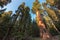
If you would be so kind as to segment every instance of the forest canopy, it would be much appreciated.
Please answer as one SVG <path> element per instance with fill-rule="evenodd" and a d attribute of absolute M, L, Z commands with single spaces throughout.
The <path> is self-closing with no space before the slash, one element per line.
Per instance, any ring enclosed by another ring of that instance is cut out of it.
<path fill-rule="evenodd" d="M 24 2 L 20 3 L 17 9 L 15 10 L 15 13 L 13 13 L 14 11 L 11 10 L 7 11 L 6 10 L 8 9 L 3 7 L 7 6 L 10 2 L 11 4 L 12 0 L 0 0 L 0 40 L 34 40 L 34 36 L 35 37 L 37 38 L 38 37 L 42 40 L 51 40 L 55 39 L 54 40 L 56 39 L 55 38 L 54 37 L 58 35 L 60 35 L 60 0 L 44 0 L 47 2 L 40 3 L 40 1 L 39 0 L 35 0 L 30 4 L 29 3 L 31 2 L 27 2 L 29 5 L 33 4 L 31 5 L 33 6 L 28 6 L 27 7 L 26 2 Z M 36 18 L 34 19 L 32 20 L 33 15 L 34 17 Z M 56 40 L 58 40 L 59 39 L 60 40 L 59 38 L 57 38 Z M 17 7 L 13 7 L 15 8 Z M 36 17 L 35 16 L 34 15 L 36 15 Z"/>

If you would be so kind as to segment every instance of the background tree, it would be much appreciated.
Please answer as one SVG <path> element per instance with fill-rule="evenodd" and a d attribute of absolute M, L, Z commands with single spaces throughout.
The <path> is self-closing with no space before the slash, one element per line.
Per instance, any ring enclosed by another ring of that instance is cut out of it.
<path fill-rule="evenodd" d="M 1 31 L 0 29 L 1 33 L 0 31 L 1 35 L 0 38 L 1 36 L 0 40 L 4 39 L 5 38 L 7 34 L 9 29 L 9 25 L 10 23 L 11 17 L 10 17 L 12 12 L 10 11 L 8 12 L 3 12 L 5 13 L 1 14 L 0 21 L 0 27 Z"/>
<path fill-rule="evenodd" d="M 58 2 L 58 0 L 46 0 L 46 3 L 43 4 L 44 10 L 46 11 L 50 19 L 52 19 L 50 20 L 49 25 L 51 23 L 52 25 L 55 25 L 55 28 L 53 29 L 54 26 L 52 28 L 50 28 L 50 33 L 51 33 L 51 35 L 54 35 L 54 36 L 57 35 L 59 33 L 60 34 L 60 32 L 59 32 L 59 26 L 60 26 L 59 24 L 60 24 L 59 20 L 60 20 L 59 15 L 60 13 L 58 12 L 59 11 L 56 4 Z M 47 27 L 50 27 L 47 25 Z M 52 32 L 55 32 L 55 33 L 52 33 Z M 56 29 L 58 30 L 57 32 Z M 52 14 L 54 15 L 52 16 Z M 58 25 L 57 25 L 58 24 Z M 51 27 L 51 26 L 50 26 Z"/>
<path fill-rule="evenodd" d="M 40 32 L 38 26 L 35 19 L 34 21 L 33 19 L 32 24 L 32 31 L 31 31 L 32 33 L 32 37 L 40 37 Z"/>
<path fill-rule="evenodd" d="M 44 14 L 43 14 L 44 15 L 43 18 L 44 18 L 45 24 L 47 26 L 48 31 L 51 33 L 51 35 L 55 35 L 59 33 L 59 30 L 56 27 L 52 19 L 49 17 L 49 15 L 46 13 L 46 11 L 44 10 Z M 52 29 L 52 32 L 51 32 Z M 55 33 L 55 32 L 57 32 Z M 54 30 L 55 30 L 55 31 Z M 53 31 L 54 31 L 54 32 Z M 53 32 L 53 33 L 52 33 Z"/>
<path fill-rule="evenodd" d="M 25 6 L 25 3 L 24 2 L 19 6 L 18 9 L 17 9 L 16 14 L 12 14 L 12 11 L 9 11 L 9 12 L 3 12 L 3 13 L 1 13 L 1 15 L 0 15 L 0 29 L 2 29 L 0 30 L 1 32 L 0 33 L 2 36 L 0 36 L 0 40 L 32 40 L 30 36 L 31 35 L 32 27 L 31 25 L 33 25 L 31 24 L 31 16 L 29 12 L 30 12 L 30 8 L 28 6 Z M 12 15 L 11 15 L 12 14 Z"/>
<path fill-rule="evenodd" d="M 13 20 L 12 18 L 13 22 L 11 22 L 15 24 L 14 25 L 12 29 L 11 30 L 13 31 L 10 31 L 10 38 L 9 39 L 11 40 L 13 37 L 13 40 L 32 40 L 30 36 L 31 34 L 31 26 L 32 28 L 31 23 L 31 19 L 30 12 L 29 14 L 30 9 L 27 5 L 26 7 L 24 1 L 18 8 L 16 12 L 17 13 L 13 15 Z"/>
<path fill-rule="evenodd" d="M 49 25 L 53 27 L 59 32 L 54 23 L 55 21 L 58 22 L 59 20 L 55 13 L 56 12 L 51 9 L 47 7 L 46 8 L 46 4 L 43 4 L 43 6 L 48 14 L 48 16 L 47 16 L 50 20 L 51 23 L 49 23 L 53 25 Z M 52 16 L 52 14 L 53 14 L 53 15 Z"/>
<path fill-rule="evenodd" d="M 11 12 L 3 12 L 7 9 L 1 9 L 0 12 L 0 30 L 1 28 L 0 32 L 1 30 L 0 34 L 3 36 L 0 36 L 0 40 L 4 40 L 4 39 L 7 34 L 6 31 L 7 33 L 8 29 L 7 31 L 8 27 L 6 27 L 11 23 L 9 22 L 11 18 L 10 16 L 12 15 L 9 15 L 13 12 L 9 11 Z M 0 0 L 0 7 L 4 7 L 4 5 L 6 5 L 12 1 L 10 0 Z M 7 24 L 8 22 L 8 25 Z M 6 35 L 5 36 L 5 34 L 6 34 Z"/>
<path fill-rule="evenodd" d="M 53 22 L 58 30 L 60 30 L 59 28 L 60 24 L 60 20 L 59 22 L 60 18 L 60 14 L 58 6 L 59 7 L 58 5 L 60 4 L 57 2 L 60 2 L 59 0 L 52 0 L 52 1 L 51 3 L 51 0 L 46 0 L 47 2 L 46 1 L 47 5 L 45 6 L 49 5 L 50 7 L 49 8 L 52 10 L 49 12 L 53 11 L 54 11 L 54 12 L 56 16 L 55 19 L 57 16 L 58 20 L 59 21 L 54 21 L 53 19 Z M 53 5 L 50 4 L 52 3 Z M 47 8 L 48 8 L 49 7 L 47 7 Z M 47 10 L 47 9 L 46 8 L 46 10 Z M 51 14 L 51 13 L 50 12 L 50 14 Z"/>

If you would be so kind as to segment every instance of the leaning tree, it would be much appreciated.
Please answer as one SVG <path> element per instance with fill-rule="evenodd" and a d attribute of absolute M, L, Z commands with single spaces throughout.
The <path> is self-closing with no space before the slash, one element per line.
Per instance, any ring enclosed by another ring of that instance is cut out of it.
<path fill-rule="evenodd" d="M 58 30 L 60 30 L 59 27 L 60 26 L 60 21 L 59 20 L 60 20 L 60 9 L 59 9 L 60 7 L 59 7 L 60 6 L 59 3 L 60 3 L 60 1 L 59 0 L 46 0 L 46 2 L 44 8 L 50 17 L 53 20 L 53 22 Z M 54 21 L 53 18 L 55 18 Z M 54 15 L 56 16 L 54 17 Z M 49 7 L 48 7 L 49 4 Z M 49 13 L 51 13 L 49 14 Z M 51 14 L 51 15 L 50 14 Z M 53 17 L 52 16 L 53 16 Z"/>

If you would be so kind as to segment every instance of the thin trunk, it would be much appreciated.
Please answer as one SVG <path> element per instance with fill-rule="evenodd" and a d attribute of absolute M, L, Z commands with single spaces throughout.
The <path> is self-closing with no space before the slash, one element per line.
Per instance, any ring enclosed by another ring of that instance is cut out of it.
<path fill-rule="evenodd" d="M 40 15 L 39 11 L 37 11 L 36 14 L 37 25 L 39 26 L 40 30 L 40 36 L 42 39 L 43 40 L 51 40 L 52 39 L 50 34 L 46 28 L 45 24 L 43 23 L 41 18 L 42 18 Z"/>

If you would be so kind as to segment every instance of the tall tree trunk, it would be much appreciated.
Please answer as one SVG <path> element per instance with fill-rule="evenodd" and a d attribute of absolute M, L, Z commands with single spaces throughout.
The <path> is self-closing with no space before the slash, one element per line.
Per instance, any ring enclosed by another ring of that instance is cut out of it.
<path fill-rule="evenodd" d="M 20 12 L 21 11 L 17 11 L 17 12 L 13 21 L 14 22 L 10 22 L 9 25 L 10 25 L 5 36 L 4 36 L 2 40 L 9 40 L 7 39 L 11 40 L 9 38 L 9 36 L 16 22 L 18 16 Z"/>
<path fill-rule="evenodd" d="M 43 23 L 41 18 L 42 18 L 38 10 L 36 13 L 36 17 L 37 25 L 39 26 L 40 30 L 40 36 L 42 39 L 43 40 L 51 40 L 52 38 L 51 39 L 51 34 L 49 32 L 46 28 L 45 24 Z"/>

